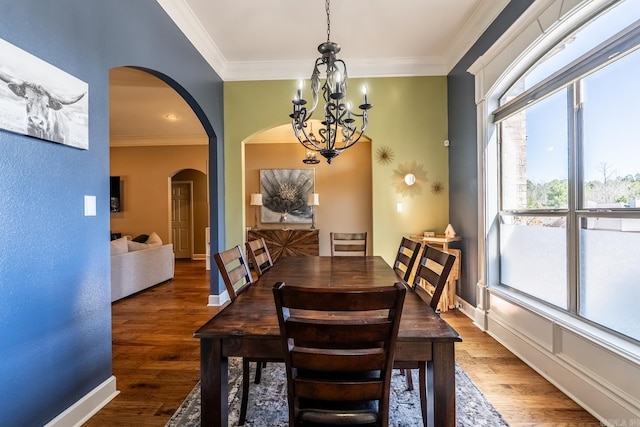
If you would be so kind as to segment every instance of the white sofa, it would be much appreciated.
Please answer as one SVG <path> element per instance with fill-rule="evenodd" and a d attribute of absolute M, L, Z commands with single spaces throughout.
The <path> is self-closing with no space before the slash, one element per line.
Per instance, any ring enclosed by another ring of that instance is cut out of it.
<path fill-rule="evenodd" d="M 144 244 L 130 241 L 124 237 L 111 242 L 111 301 L 113 302 L 163 282 L 170 280 L 174 277 L 174 268 L 175 258 L 172 244 Z"/>

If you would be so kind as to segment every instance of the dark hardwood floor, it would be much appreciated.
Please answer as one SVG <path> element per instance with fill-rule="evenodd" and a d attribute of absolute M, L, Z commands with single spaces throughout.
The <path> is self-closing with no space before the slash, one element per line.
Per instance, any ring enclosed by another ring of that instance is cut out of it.
<path fill-rule="evenodd" d="M 84 426 L 164 426 L 199 379 L 199 341 L 192 337 L 193 332 L 217 312 L 218 308 L 206 306 L 209 293 L 209 273 L 205 269 L 204 261 L 177 260 L 174 280 L 112 304 L 113 324 L 113 371 L 120 394 L 89 420 Z M 601 426 L 598 421 L 489 336 L 477 329 L 467 317 L 456 310 L 443 313 L 444 318 L 460 333 L 464 341 L 456 345 L 456 359 L 511 426 Z"/>

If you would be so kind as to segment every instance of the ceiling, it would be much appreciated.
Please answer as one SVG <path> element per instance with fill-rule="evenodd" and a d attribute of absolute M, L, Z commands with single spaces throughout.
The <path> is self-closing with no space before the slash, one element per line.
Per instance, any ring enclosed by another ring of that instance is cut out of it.
<path fill-rule="evenodd" d="M 510 0 L 335 0 L 330 6 L 331 40 L 340 44 L 342 49 L 338 57 L 347 63 L 350 77 L 376 77 L 446 75 L 503 9 Z M 156 0 L 221 78 L 225 81 L 289 79 L 308 79 L 318 55 L 317 46 L 327 40 L 327 23 L 324 0 Z M 187 141 L 203 136 L 203 128 L 189 107 L 176 92 L 159 79 L 147 73 L 129 68 L 118 68 L 110 72 L 111 145 L 117 145 L 119 141 L 149 138 L 175 140 L 178 136 Z M 177 115 L 177 120 L 168 120 L 167 115 Z"/>
<path fill-rule="evenodd" d="M 160 79 L 146 72 L 126 67 L 111 69 L 109 74 L 110 80 L 109 90 L 110 102 L 110 146 L 157 145 L 183 143 L 191 143 L 195 140 L 202 140 L 203 145 L 207 143 L 206 135 L 203 127 L 191 108 L 177 92 Z"/>
<path fill-rule="evenodd" d="M 361 77 L 446 75 L 508 3 L 510 0 L 335 0 L 330 6 L 331 40 L 340 44 L 342 48 L 339 57 L 348 63 L 350 76 Z M 317 46 L 327 40 L 327 22 L 324 0 L 156 0 L 216 71 L 223 80 L 256 80 L 309 78 L 314 60 L 318 57 Z"/>

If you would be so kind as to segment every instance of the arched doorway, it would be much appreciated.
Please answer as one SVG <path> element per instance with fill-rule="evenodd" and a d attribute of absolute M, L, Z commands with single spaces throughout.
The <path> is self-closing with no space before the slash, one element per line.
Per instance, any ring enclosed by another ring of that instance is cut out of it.
<path fill-rule="evenodd" d="M 191 259 L 206 259 L 206 246 L 205 232 L 208 225 L 208 211 L 206 175 L 198 170 L 190 169 L 183 169 L 171 177 L 170 227 L 175 256 L 178 259 L 186 258 Z"/>
<path fill-rule="evenodd" d="M 250 205 L 250 194 L 260 192 L 260 180 L 259 175 L 261 169 L 314 169 L 315 192 L 319 194 L 320 204 L 315 209 L 315 225 L 319 232 L 319 255 L 330 255 L 329 232 L 369 232 L 368 253 L 373 253 L 372 245 L 373 237 L 373 187 L 371 141 L 366 135 L 355 145 L 344 152 L 330 166 L 320 155 L 318 164 L 303 164 L 307 152 L 295 137 L 290 122 L 258 132 L 243 140 L 245 221 L 246 227 L 255 225 L 256 207 Z M 262 223 L 258 214 L 258 228 L 270 229 L 283 227 L 278 223 Z M 291 228 L 309 228 L 311 224 L 287 224 Z M 320 129 L 320 122 L 314 121 L 314 129 Z"/>
<path fill-rule="evenodd" d="M 203 194 L 205 215 L 198 214 L 198 223 L 205 222 L 201 230 L 195 229 L 188 236 L 191 255 L 205 254 L 204 241 L 204 230 L 208 225 L 208 202 L 207 191 L 208 149 L 209 139 L 200 121 L 191 107 L 175 89 L 151 73 L 130 67 L 120 67 L 110 70 L 110 174 L 120 176 L 122 184 L 122 202 L 124 207 L 122 211 L 111 214 L 111 228 L 113 232 L 132 236 L 156 232 L 164 242 L 173 243 L 175 238 L 172 233 L 171 212 L 167 205 L 171 199 L 171 190 L 165 183 L 179 172 L 191 170 L 200 174 L 197 179 L 193 173 L 187 181 L 200 182 L 198 194 Z"/>

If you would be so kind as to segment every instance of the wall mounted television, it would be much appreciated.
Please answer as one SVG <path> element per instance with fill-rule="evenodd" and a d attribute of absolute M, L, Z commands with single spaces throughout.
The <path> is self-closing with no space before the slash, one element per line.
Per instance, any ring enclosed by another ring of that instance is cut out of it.
<path fill-rule="evenodd" d="M 110 176 L 110 212 L 120 212 L 122 204 L 121 195 L 121 181 L 119 176 Z"/>

